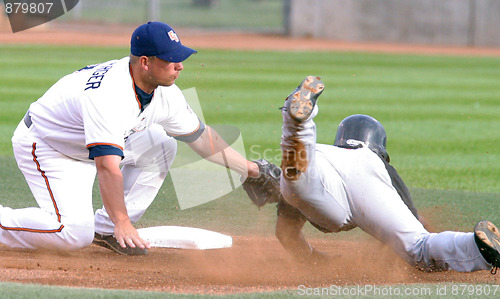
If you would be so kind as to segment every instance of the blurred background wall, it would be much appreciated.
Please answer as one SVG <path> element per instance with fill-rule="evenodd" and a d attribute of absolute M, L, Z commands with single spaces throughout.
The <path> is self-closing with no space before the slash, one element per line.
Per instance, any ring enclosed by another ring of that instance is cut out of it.
<path fill-rule="evenodd" d="M 79 4 L 65 15 L 49 23 L 50 26 L 90 28 L 97 26 L 103 26 L 109 30 L 115 26 L 135 26 L 149 20 L 161 20 L 174 26 L 213 31 L 239 31 L 288 35 L 294 37 L 311 37 L 353 42 L 376 42 L 477 47 L 500 47 L 500 0 L 105 0 L 80 0 Z"/>
<path fill-rule="evenodd" d="M 409 43 L 440 45 L 479 46 L 500 46 L 500 0 L 494 0 L 291 0 L 288 33 L 293 36 L 305 36 L 329 38 L 337 40 Z"/>
<path fill-rule="evenodd" d="M 159 20 L 170 24 L 176 27 L 185 27 L 202 30 L 231 31 L 238 31 L 284 33 L 284 4 L 289 0 L 104 0 L 80 0 L 78 5 L 68 14 L 56 20 L 55 23 L 70 25 L 80 24 L 107 25 L 129 25 L 133 27 L 150 20 L 154 21 Z"/>

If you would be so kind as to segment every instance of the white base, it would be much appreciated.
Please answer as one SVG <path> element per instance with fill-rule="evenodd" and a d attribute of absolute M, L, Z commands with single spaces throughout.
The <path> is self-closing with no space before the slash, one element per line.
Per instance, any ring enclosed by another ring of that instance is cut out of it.
<path fill-rule="evenodd" d="M 200 250 L 225 248 L 232 247 L 232 237 L 216 232 L 198 228 L 175 226 L 158 226 L 156 227 L 151 227 L 138 229 L 139 234 L 144 240 L 149 242 L 152 247 L 161 247 L 181 249 L 196 249 Z"/>

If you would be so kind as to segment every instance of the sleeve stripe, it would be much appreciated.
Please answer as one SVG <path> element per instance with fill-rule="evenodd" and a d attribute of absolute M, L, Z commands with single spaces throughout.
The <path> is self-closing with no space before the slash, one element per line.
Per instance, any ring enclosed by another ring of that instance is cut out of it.
<path fill-rule="evenodd" d="M 123 147 L 120 146 L 116 144 L 108 143 L 94 143 L 86 145 L 87 149 L 88 148 L 100 145 L 107 145 L 111 146 L 116 147 L 123 151 L 124 150 Z"/>
<path fill-rule="evenodd" d="M 198 125 L 198 126 L 193 132 L 186 134 L 173 134 L 169 132 L 168 131 L 168 135 L 172 136 L 173 137 L 179 137 L 190 136 L 196 133 L 200 129 L 201 123 L 201 121 Z"/>

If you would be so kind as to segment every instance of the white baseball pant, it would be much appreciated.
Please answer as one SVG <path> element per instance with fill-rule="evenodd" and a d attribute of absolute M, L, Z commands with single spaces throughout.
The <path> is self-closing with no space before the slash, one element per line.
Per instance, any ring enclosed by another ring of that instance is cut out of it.
<path fill-rule="evenodd" d="M 301 173 L 297 180 L 289 180 L 283 175 L 281 181 L 281 189 L 286 201 L 301 211 L 308 220 L 331 232 L 350 230 L 356 226 L 389 246 L 407 262 L 423 270 L 447 270 L 452 269 L 462 272 L 491 269 L 491 265 L 484 260 L 475 243 L 473 233 L 451 232 L 429 233 L 406 206 L 393 186 L 383 163 L 377 155 L 367 148 L 355 149 L 344 149 L 329 145 L 316 144 L 316 127 L 313 119 L 319 110 L 316 104 L 311 116 L 300 124 L 293 120 L 285 110 L 283 114 L 283 128 L 281 146 L 283 151 L 295 151 L 297 139 L 304 147 L 302 155 L 307 158 L 308 166 L 306 171 Z"/>
<path fill-rule="evenodd" d="M 21 209 L 13 209 L 0 206 L 0 242 L 11 247 L 26 248 L 40 248 L 70 250 L 86 247 L 92 243 L 95 228 L 99 228 L 101 233 L 113 233 L 113 226 L 104 210 L 99 210 L 96 215 L 96 225 L 94 225 L 94 213 L 92 203 L 92 189 L 96 174 L 95 164 L 91 160 L 81 161 L 73 159 L 54 150 L 38 136 L 33 126 L 28 128 L 22 120 L 16 130 L 12 139 L 15 158 L 39 206 Z M 125 199 L 128 211 L 132 222 L 137 221 L 155 197 L 175 156 L 177 145 L 175 140 L 167 135 L 159 125 L 131 135 L 126 142 L 122 172 L 124 177 Z"/>

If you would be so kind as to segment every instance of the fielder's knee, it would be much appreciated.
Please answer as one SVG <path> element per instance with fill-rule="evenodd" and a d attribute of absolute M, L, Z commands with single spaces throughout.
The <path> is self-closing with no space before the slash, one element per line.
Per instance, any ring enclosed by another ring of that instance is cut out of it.
<path fill-rule="evenodd" d="M 60 234 L 60 238 L 58 244 L 58 249 L 65 250 L 76 250 L 81 249 L 87 247 L 91 245 L 94 237 L 94 225 L 76 224 L 68 224 L 70 225 L 65 225 Z"/>

